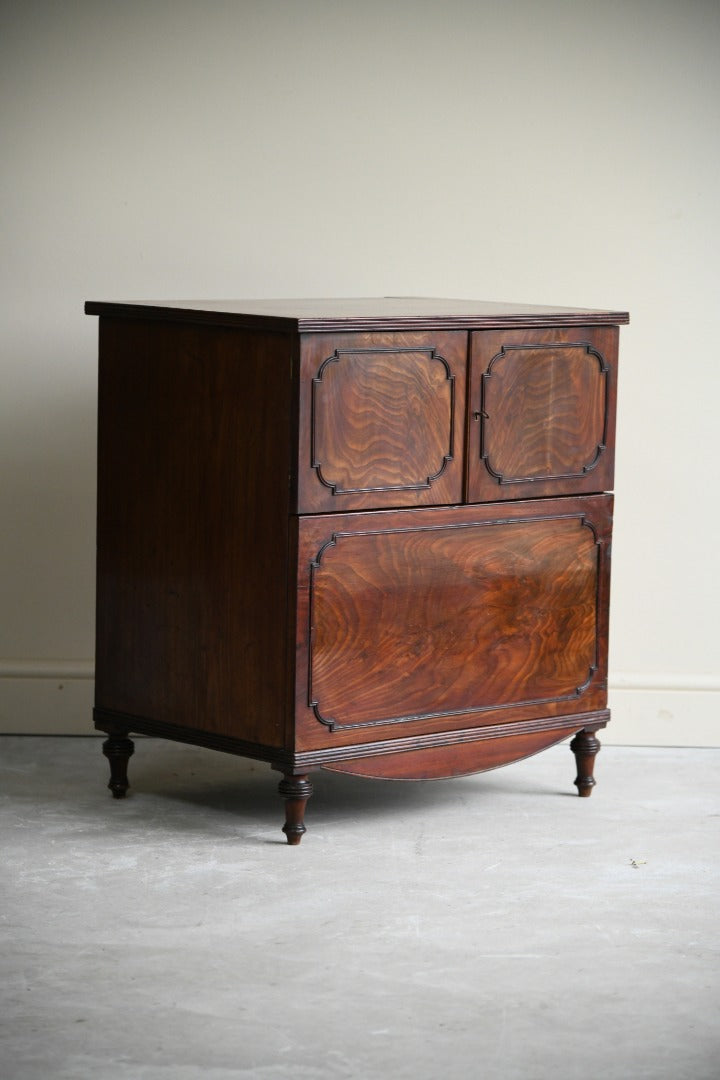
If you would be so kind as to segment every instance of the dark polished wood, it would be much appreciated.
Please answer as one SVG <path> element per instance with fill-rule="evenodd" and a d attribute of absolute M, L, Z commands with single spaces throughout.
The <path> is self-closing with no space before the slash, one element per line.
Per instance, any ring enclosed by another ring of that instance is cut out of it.
<path fill-rule="evenodd" d="M 429 748 L 334 762 L 324 766 L 325 770 L 381 779 L 415 780 L 441 779 L 490 770 L 529 757 L 565 739 L 576 730 L 571 724 L 558 730 L 537 732 L 505 738 L 500 736 L 490 740 L 459 744 L 437 748 Z"/>
<path fill-rule="evenodd" d="M 460 299 L 403 297 L 354 298 L 164 301 L 133 303 L 89 301 L 85 304 L 86 314 L 126 318 L 144 318 L 167 322 L 190 322 L 196 324 L 288 332 L 355 332 L 456 329 L 487 329 L 496 327 L 614 325 L 626 324 L 629 320 L 628 312 L 569 307 L 561 307 Z"/>
<path fill-rule="evenodd" d="M 469 502 L 606 491 L 613 487 L 618 336 L 617 327 L 584 327 L 568 329 L 490 331 L 472 334 L 468 450 L 468 498 Z"/>
<path fill-rule="evenodd" d="M 612 496 L 372 514 L 306 516 L 299 521 L 296 716 L 296 742 L 302 750 L 388 736 L 394 730 L 405 735 L 457 728 L 597 710 L 606 707 L 609 574 Z"/>
<path fill-rule="evenodd" d="M 349 301 L 272 301 L 86 305 L 100 320 L 96 694 L 94 724 L 106 733 L 113 795 L 125 794 L 132 732 L 160 736 L 268 761 L 283 772 L 287 842 L 300 842 L 313 768 L 408 779 L 448 776 L 497 767 L 575 734 L 579 794 L 590 794 L 597 729 L 607 724 L 607 654 L 612 496 L 615 420 L 617 326 L 628 319 L 622 312 L 454 301 L 387 299 Z"/>
<path fill-rule="evenodd" d="M 282 830 L 285 834 L 289 845 L 295 846 L 299 844 L 306 830 L 304 823 L 304 815 L 307 802 L 313 793 L 313 787 L 307 775 L 301 775 L 285 774 L 278 787 L 278 792 L 285 801 L 286 820 Z"/>
<path fill-rule="evenodd" d="M 300 513 L 406 506 L 461 503 L 463 490 L 467 347 L 467 333 L 385 334 L 303 335 L 301 347 L 298 507 Z"/>
<path fill-rule="evenodd" d="M 582 728 L 589 730 L 604 727 L 611 718 L 607 709 L 588 712 L 520 719 L 493 724 L 410 735 L 403 730 L 399 736 L 391 731 L 385 731 L 389 738 L 375 738 L 366 742 L 357 740 L 345 744 L 307 750 L 289 748 L 278 750 L 225 735 L 184 727 L 176 727 L 145 718 L 123 717 L 95 708 L 95 727 L 101 730 L 120 723 L 127 724 L 133 732 L 191 744 L 271 763 L 273 768 L 281 772 L 292 771 L 303 773 L 337 763 L 391 754 L 408 753 L 421 749 L 438 750 L 480 742 L 493 743 L 501 738 L 508 747 L 513 739 L 529 734 L 565 730 L 575 733 Z"/>
<path fill-rule="evenodd" d="M 575 756 L 577 767 L 577 776 L 574 782 L 578 790 L 578 795 L 582 797 L 589 797 L 596 783 L 594 776 L 594 766 L 596 757 L 601 748 L 601 743 L 593 731 L 581 730 L 570 743 L 570 748 Z"/>
<path fill-rule="evenodd" d="M 107 710 L 223 733 L 278 747 L 285 745 L 285 631 L 288 617 L 287 574 L 289 518 L 294 349 L 288 337 L 227 329 L 103 319 L 100 330 L 98 503 L 96 703 Z"/>
<path fill-rule="evenodd" d="M 124 798 L 129 787 L 128 777 L 127 773 L 129 760 L 134 752 L 134 742 L 125 734 L 112 734 L 103 742 L 102 749 L 103 753 L 108 759 L 110 765 L 111 775 L 108 785 L 115 799 Z"/>

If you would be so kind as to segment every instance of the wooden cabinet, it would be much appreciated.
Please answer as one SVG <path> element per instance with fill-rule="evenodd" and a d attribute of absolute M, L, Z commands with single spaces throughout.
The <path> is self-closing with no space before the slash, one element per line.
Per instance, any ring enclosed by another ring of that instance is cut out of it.
<path fill-rule="evenodd" d="M 618 328 L 626 313 L 447 301 L 387 300 L 166 304 L 87 303 L 86 311 L 100 316 L 96 726 L 106 732 L 113 795 L 125 795 L 132 732 L 154 734 L 268 761 L 281 772 L 288 842 L 299 843 L 312 771 L 321 768 L 387 778 L 424 779 L 478 771 L 509 763 L 574 734 L 580 795 L 591 793 L 597 730 L 607 724 L 607 643 Z"/>

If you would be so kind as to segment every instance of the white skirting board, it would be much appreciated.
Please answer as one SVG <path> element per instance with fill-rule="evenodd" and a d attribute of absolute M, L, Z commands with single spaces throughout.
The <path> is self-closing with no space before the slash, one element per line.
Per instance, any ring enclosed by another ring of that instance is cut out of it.
<path fill-rule="evenodd" d="M 611 721 L 604 733 L 600 731 L 600 740 L 611 745 L 720 747 L 720 678 L 714 681 L 699 675 L 694 686 L 684 684 L 693 682 L 689 676 L 677 681 L 678 685 L 667 685 L 677 680 L 662 680 L 661 686 L 639 685 L 635 688 L 627 685 L 621 686 L 610 681 L 609 704 L 611 711 Z"/>
<path fill-rule="evenodd" d="M 720 747 L 720 677 L 697 675 L 618 674 L 610 683 L 611 724 L 599 737 L 608 745 L 683 746 Z M 93 661 L 56 661 L 0 661 L 0 734 L 92 735 Z"/>
<path fill-rule="evenodd" d="M 0 734 L 63 735 L 85 735 L 94 733 L 92 714 L 94 685 L 92 661 L 72 661 L 60 660 L 46 661 L 0 661 Z"/>

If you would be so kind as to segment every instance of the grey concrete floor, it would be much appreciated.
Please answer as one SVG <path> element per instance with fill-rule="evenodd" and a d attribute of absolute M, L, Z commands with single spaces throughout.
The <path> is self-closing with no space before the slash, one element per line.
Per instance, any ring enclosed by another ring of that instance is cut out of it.
<path fill-rule="evenodd" d="M 2 846 L 0 1074 L 6 1080 L 126 1080 L 404 1078 L 715 1080 L 720 1074 L 718 939 L 720 935 L 717 750 L 604 748 L 597 762 L 598 787 L 589 801 L 574 796 L 572 757 L 566 745 L 490 774 L 426 784 L 384 783 L 318 772 L 301 847 L 285 846 L 276 774 L 267 767 L 209 751 L 152 740 L 138 740 L 127 801 L 113 801 L 106 789 L 106 765 L 96 738 L 0 738 L 0 842 Z"/>

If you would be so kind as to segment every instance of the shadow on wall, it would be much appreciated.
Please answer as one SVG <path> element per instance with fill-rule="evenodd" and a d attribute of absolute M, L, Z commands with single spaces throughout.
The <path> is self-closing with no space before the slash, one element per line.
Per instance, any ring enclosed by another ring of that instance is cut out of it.
<path fill-rule="evenodd" d="M 96 392 L 94 380 L 72 386 L 72 393 L 48 370 L 44 383 L 29 401 L 26 394 L 19 408 L 3 420 L 8 445 L 3 448 L 2 480 L 3 526 L 0 554 L 3 570 L 3 627 L 0 631 L 0 657 L 24 658 L 92 655 L 94 576 L 96 419 Z"/>

